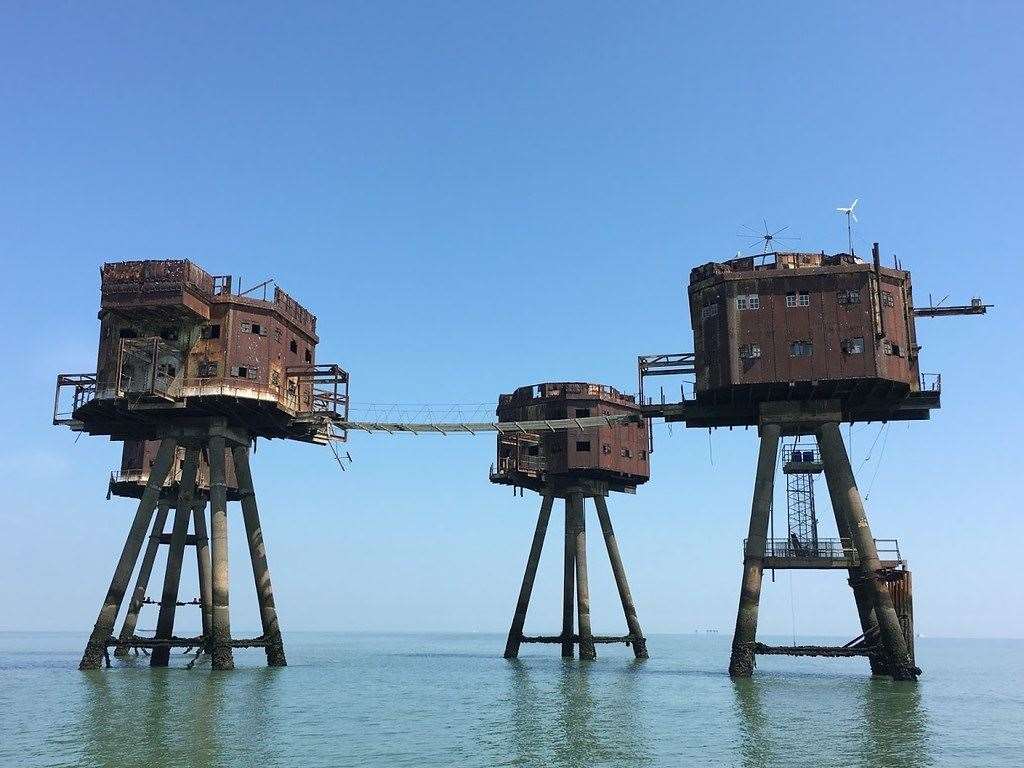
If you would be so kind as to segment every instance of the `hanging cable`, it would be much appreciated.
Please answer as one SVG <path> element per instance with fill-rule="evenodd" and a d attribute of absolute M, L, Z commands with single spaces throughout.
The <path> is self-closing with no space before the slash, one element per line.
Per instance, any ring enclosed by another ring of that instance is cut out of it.
<path fill-rule="evenodd" d="M 887 442 L 889 431 L 887 428 L 885 434 L 880 451 L 879 457 L 867 491 L 864 496 L 864 500 L 867 501 L 870 495 L 882 463 Z M 884 426 L 889 427 L 888 423 Z"/>

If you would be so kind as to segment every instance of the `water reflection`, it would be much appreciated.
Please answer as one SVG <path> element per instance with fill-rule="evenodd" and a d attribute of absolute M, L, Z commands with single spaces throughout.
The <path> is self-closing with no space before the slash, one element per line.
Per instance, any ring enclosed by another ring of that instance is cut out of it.
<path fill-rule="evenodd" d="M 921 704 L 921 684 L 911 683 L 896 683 L 880 679 L 872 679 L 865 682 L 862 691 L 862 708 L 865 725 L 865 738 L 860 764 L 868 768 L 918 768 L 934 764 L 929 743 L 927 715 Z"/>
<path fill-rule="evenodd" d="M 810 676 L 805 678 L 739 679 L 732 682 L 739 719 L 740 741 L 738 747 L 741 763 L 746 768 L 762 768 L 766 766 L 842 764 L 867 768 L 922 768 L 933 765 L 927 715 L 922 707 L 920 685 L 877 679 L 841 679 Z M 823 686 L 829 687 L 829 696 L 822 696 Z"/>
<path fill-rule="evenodd" d="M 762 680 L 755 678 L 734 679 L 733 688 L 740 716 L 741 741 L 739 747 L 743 767 L 748 768 L 756 768 L 779 763 L 775 760 L 776 752 L 769 714 L 765 706 Z"/>
<path fill-rule="evenodd" d="M 508 744 L 494 745 L 503 757 L 511 755 L 513 764 L 556 766 L 588 766 L 601 765 L 632 766 L 649 765 L 651 759 L 644 727 L 637 715 L 641 710 L 638 686 L 638 664 L 634 661 L 625 668 L 598 667 L 594 662 L 561 659 L 556 661 L 510 661 L 508 710 L 499 709 L 490 716 L 507 717 L 509 721 L 503 727 L 485 723 L 483 731 L 508 735 Z"/>

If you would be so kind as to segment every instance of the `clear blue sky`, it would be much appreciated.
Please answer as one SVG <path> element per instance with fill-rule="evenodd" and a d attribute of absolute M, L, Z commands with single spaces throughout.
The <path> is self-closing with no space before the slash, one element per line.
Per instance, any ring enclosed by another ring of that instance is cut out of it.
<path fill-rule="evenodd" d="M 741 225 L 788 225 L 809 249 L 841 250 L 846 233 L 835 207 L 860 197 L 859 250 L 875 239 L 913 271 L 917 296 L 985 297 L 999 306 L 989 317 L 920 321 L 923 370 L 943 372 L 944 407 L 931 422 L 891 426 L 877 476 L 878 450 L 863 462 L 877 426 L 854 430 L 853 451 L 877 537 L 898 536 L 914 570 L 918 629 L 929 635 L 1024 637 L 1017 565 L 1020 560 L 1021 321 L 1019 291 L 1022 151 L 1021 5 L 1008 3 L 694 5 L 672 4 L 290 4 L 133 4 L 5 3 L 0 34 L 0 249 L 5 266 L 2 390 L 0 628 L 89 630 L 133 511 L 129 501 L 102 498 L 118 447 L 49 426 L 54 374 L 94 370 L 99 266 L 104 260 L 190 258 L 214 273 L 232 272 L 250 283 L 271 276 L 319 316 L 319 357 L 350 369 L 355 403 L 489 403 L 518 385 L 561 379 L 590 380 L 634 390 L 636 354 L 691 350 L 684 289 L 691 266 L 735 254 Z M 353 436 L 349 448 L 356 462 L 343 475 L 323 448 L 263 442 L 254 464 L 282 623 L 286 629 L 506 630 L 540 502 L 487 483 L 493 438 Z M 610 502 L 642 622 L 651 633 L 733 627 L 756 449 L 755 433 L 658 427 L 651 484 Z M 797 633 L 856 634 L 856 616 L 843 576 L 804 573 L 793 578 Z M 559 622 L 559 524 L 544 556 L 527 629 L 552 632 Z M 615 632 L 623 623 L 599 537 L 591 536 L 594 629 Z M 259 625 L 236 516 L 232 607 L 239 630 Z M 764 632 L 791 632 L 788 575 L 766 586 L 761 625 Z"/>

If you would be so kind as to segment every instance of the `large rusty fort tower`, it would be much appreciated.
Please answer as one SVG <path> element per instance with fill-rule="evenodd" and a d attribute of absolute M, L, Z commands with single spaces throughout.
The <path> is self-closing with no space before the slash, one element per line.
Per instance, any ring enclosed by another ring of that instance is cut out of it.
<path fill-rule="evenodd" d="M 54 422 L 84 432 L 127 442 L 121 473 L 112 480 L 112 493 L 139 497 L 138 508 L 80 665 L 84 669 L 100 667 L 110 647 L 123 654 L 128 647 L 153 648 L 151 664 L 166 665 L 171 647 L 195 647 L 210 654 L 215 669 L 233 667 L 232 647 L 264 647 L 270 666 L 286 664 L 248 455 L 256 437 L 292 439 L 320 444 L 345 437 L 338 427 L 347 417 L 348 375 L 336 365 L 315 364 L 316 317 L 277 287 L 268 299 L 265 283 L 243 293 L 233 292 L 230 276 L 212 276 L 190 261 L 137 261 L 105 264 L 101 272 L 100 339 L 96 374 L 60 374 L 55 399 Z M 264 632 L 259 638 L 240 640 L 231 638 L 228 595 L 227 504 L 229 498 L 240 500 Z M 175 638 L 173 626 L 184 547 L 195 544 L 199 570 L 203 634 L 195 638 Z M 133 634 L 158 544 L 169 545 L 156 637 L 143 639 Z M 156 520 L 121 634 L 114 639 L 113 628 L 155 512 Z M 171 506 L 176 508 L 169 537 L 162 528 Z M 140 441 L 158 441 L 155 451 Z M 209 544 L 205 512 L 209 500 Z"/>
<path fill-rule="evenodd" d="M 842 423 L 926 419 L 940 404 L 939 376 L 921 375 L 914 317 L 985 313 L 987 307 L 977 298 L 969 306 L 914 308 L 910 273 L 898 267 L 882 268 L 876 243 L 869 263 L 850 254 L 775 252 L 708 264 L 692 269 L 688 291 L 695 353 L 639 357 L 641 401 L 645 376 L 694 374 L 694 399 L 672 404 L 644 404 L 644 413 L 700 428 L 756 426 L 761 437 L 748 534 L 744 543 L 743 572 L 729 672 L 738 678 L 752 675 L 756 653 L 806 656 L 868 656 L 873 672 L 902 680 L 916 679 L 910 573 L 892 540 L 875 540 L 839 428 Z M 863 633 L 845 646 L 767 646 L 755 640 L 764 568 L 846 570 Z M 787 538 L 769 540 L 775 476 L 782 436 L 792 437 L 782 454 L 787 484 Z M 839 539 L 820 539 L 813 492 L 814 476 L 824 473 Z"/>
<path fill-rule="evenodd" d="M 633 396 L 623 395 L 610 386 L 573 382 L 526 386 L 500 396 L 496 414 L 501 422 L 557 422 L 575 419 L 578 426 L 543 432 L 522 430 L 498 433 L 497 462 L 491 473 L 491 482 L 535 490 L 543 500 L 504 654 L 505 658 L 517 658 L 521 642 L 560 643 L 562 657 L 573 657 L 576 644 L 582 659 L 596 658 L 595 644 L 623 642 L 632 646 L 636 658 L 647 658 L 648 652 L 629 587 L 605 500 L 610 491 L 635 493 L 636 487 L 649 479 L 649 429 Z M 562 629 L 559 635 L 526 637 L 523 630 L 538 565 L 555 497 L 565 499 L 565 526 Z M 591 627 L 586 544 L 585 502 L 588 497 L 594 501 L 627 624 L 626 636 L 595 636 Z M 615 417 L 617 421 L 585 430 L 583 418 L 589 422 L 598 417 Z M 623 422 L 620 417 L 636 417 Z"/>

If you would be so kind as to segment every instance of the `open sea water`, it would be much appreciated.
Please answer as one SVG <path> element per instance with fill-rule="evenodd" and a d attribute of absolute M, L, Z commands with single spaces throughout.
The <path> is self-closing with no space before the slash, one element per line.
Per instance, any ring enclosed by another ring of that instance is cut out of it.
<path fill-rule="evenodd" d="M 503 635 L 340 634 L 288 633 L 285 638 L 290 667 L 271 670 L 262 666 L 262 651 L 236 652 L 237 671 L 213 674 L 207 666 L 183 670 L 184 657 L 171 657 L 177 668 L 151 670 L 143 657 L 109 670 L 82 673 L 76 669 L 85 633 L 0 633 L 0 766 L 377 766 L 395 768 L 402 766 L 953 766 L 1024 767 L 1024 641 L 919 639 L 916 657 L 925 674 L 917 685 L 870 679 L 865 659 L 832 660 L 761 658 L 754 679 L 734 682 L 725 674 L 730 641 L 726 636 L 651 636 L 651 660 L 636 663 L 622 646 L 600 646 L 598 661 L 561 660 L 556 646 L 527 647 L 518 662 L 502 660 Z"/>

